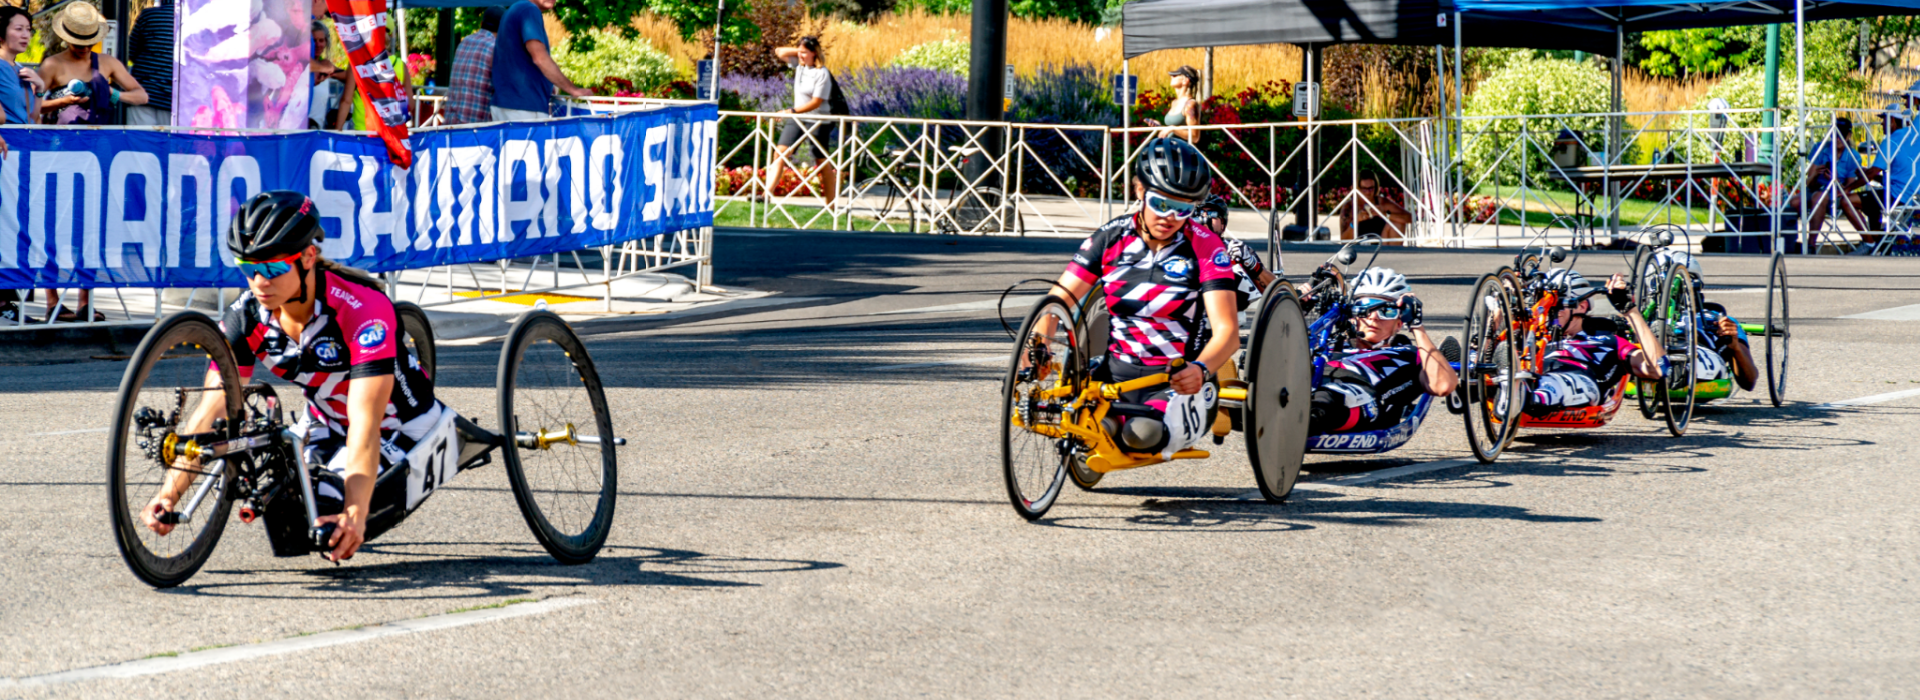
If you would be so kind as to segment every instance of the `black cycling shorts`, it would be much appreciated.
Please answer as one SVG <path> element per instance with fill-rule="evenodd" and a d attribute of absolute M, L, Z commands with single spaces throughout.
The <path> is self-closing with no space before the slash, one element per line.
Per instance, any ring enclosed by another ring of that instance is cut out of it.
<path fill-rule="evenodd" d="M 837 148 L 839 132 L 838 124 L 836 122 L 790 118 L 785 121 L 778 143 L 781 147 L 790 147 L 802 144 L 809 145 L 816 161 L 822 160 L 827 152 Z"/>

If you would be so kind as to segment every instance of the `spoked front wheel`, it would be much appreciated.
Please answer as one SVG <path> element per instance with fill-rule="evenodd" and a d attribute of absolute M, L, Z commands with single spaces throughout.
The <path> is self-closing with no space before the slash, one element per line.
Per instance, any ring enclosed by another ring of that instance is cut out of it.
<path fill-rule="evenodd" d="M 190 456 L 195 444 L 222 437 L 239 425 L 242 403 L 239 377 L 232 351 L 214 322 L 197 312 L 181 312 L 162 321 L 147 334 L 134 353 L 121 382 L 110 431 L 108 478 L 111 519 L 119 552 L 134 574 L 152 587 L 167 588 L 184 583 L 206 562 L 224 531 L 231 505 L 237 460 L 204 460 Z M 163 509 L 151 527 L 147 521 L 148 507 L 164 494 Z M 219 429 L 193 430 L 196 421 Z"/>
<path fill-rule="evenodd" d="M 1086 382 L 1072 310 L 1064 300 L 1050 294 L 1036 305 L 1023 323 L 1003 386 L 1003 406 L 1001 415 L 1002 459 L 1004 476 L 1011 504 L 1024 519 L 1033 520 L 1043 516 L 1057 500 L 1069 470 L 1075 465 L 1077 441 L 1063 431 L 1062 423 L 1072 420 L 1065 412 L 1067 404 L 1075 398 Z"/>
<path fill-rule="evenodd" d="M 1480 280 L 1471 296 L 1462 335 L 1464 355 L 1460 375 L 1460 389 L 1466 411 L 1465 426 L 1470 447 L 1476 459 L 1483 464 L 1495 462 L 1514 435 L 1513 403 L 1521 399 L 1514 392 L 1515 380 L 1512 368 L 1517 366 L 1517 344 L 1507 337 L 1516 312 L 1509 288 L 1501 276 L 1487 275 Z"/>
<path fill-rule="evenodd" d="M 1767 364 L 1768 395 L 1773 406 L 1778 407 L 1784 403 L 1787 386 L 1788 353 L 1791 337 L 1791 324 L 1788 300 L 1788 281 L 1783 254 L 1775 251 L 1771 261 L 1768 288 L 1766 340 L 1765 360 Z"/>
<path fill-rule="evenodd" d="M 1685 434 L 1696 404 L 1697 382 L 1697 340 L 1700 333 L 1697 283 L 1684 265 L 1676 264 L 1668 268 L 1662 287 L 1662 298 L 1656 314 L 1654 330 L 1661 341 L 1668 360 L 1665 381 L 1655 383 L 1659 388 L 1657 395 L 1670 434 L 1678 438 Z"/>
<path fill-rule="evenodd" d="M 590 562 L 607 540 L 615 510 L 618 482 L 616 444 L 624 444 L 615 435 L 600 379 L 582 343 L 565 321 L 549 311 L 537 310 L 522 316 L 511 330 L 498 367 L 499 414 L 506 443 L 502 449 L 507 474 L 521 512 L 541 545 L 563 565 Z"/>

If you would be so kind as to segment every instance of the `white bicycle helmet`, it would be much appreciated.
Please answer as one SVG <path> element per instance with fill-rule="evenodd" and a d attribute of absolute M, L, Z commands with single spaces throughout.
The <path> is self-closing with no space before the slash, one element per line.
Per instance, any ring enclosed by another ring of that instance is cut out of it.
<path fill-rule="evenodd" d="M 1599 289 L 1595 287 L 1582 275 L 1576 271 L 1564 268 L 1556 268 L 1549 271 L 1546 280 L 1549 285 L 1565 291 L 1562 303 L 1567 306 L 1573 306 L 1593 295 L 1599 293 Z"/>
<path fill-rule="evenodd" d="M 1677 263 L 1684 265 L 1689 272 L 1697 278 L 1703 278 L 1703 269 L 1698 259 L 1686 252 L 1666 249 L 1656 252 L 1652 257 L 1652 264 L 1655 270 L 1663 270 Z"/>
<path fill-rule="evenodd" d="M 1390 268 L 1373 267 L 1364 270 L 1352 284 L 1350 293 L 1355 297 L 1380 297 L 1397 301 L 1412 290 L 1405 276 Z"/>

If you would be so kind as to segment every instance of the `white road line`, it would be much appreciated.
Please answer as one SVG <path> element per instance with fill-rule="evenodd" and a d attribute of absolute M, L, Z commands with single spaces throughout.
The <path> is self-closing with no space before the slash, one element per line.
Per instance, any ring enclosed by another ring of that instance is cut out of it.
<path fill-rule="evenodd" d="M 1295 490 L 1322 490 L 1337 487 L 1345 487 L 1358 486 L 1414 474 L 1473 465 L 1477 462 L 1472 459 L 1449 459 L 1339 476 L 1311 482 L 1296 482 Z M 1258 489 L 1236 497 L 1240 500 L 1251 500 L 1263 498 Z"/>
<path fill-rule="evenodd" d="M 1762 287 L 1747 287 L 1743 288 L 1729 288 L 1723 289 L 1709 288 L 1705 290 L 1706 294 L 1711 295 L 1734 294 L 1763 294 L 1769 292 L 1769 289 Z M 1791 294 L 1793 288 L 1787 288 Z"/>
<path fill-rule="evenodd" d="M 1914 396 L 1920 396 L 1920 389 L 1905 390 L 1850 399 L 1820 404 L 1813 406 L 1814 409 L 1823 409 L 1839 407 L 1864 405 L 1882 403 Z"/>
<path fill-rule="evenodd" d="M 917 363 L 883 366 L 869 369 L 868 371 L 885 371 L 968 364 L 981 364 L 995 362 L 1006 362 L 1010 358 L 1005 355 L 997 355 L 955 360 L 934 362 Z"/>
<path fill-rule="evenodd" d="M 405 620 L 347 630 L 340 630 L 255 644 L 184 653 L 171 657 L 158 657 L 107 665 L 12 679 L 0 679 L 0 688 L 19 688 L 56 685 L 106 679 L 122 679 L 153 675 L 365 641 L 386 637 L 447 629 L 480 623 L 545 613 L 594 602 L 591 598 L 565 597 L 494 608 Z"/>
<path fill-rule="evenodd" d="M 109 428 L 103 427 L 91 428 L 31 434 L 23 437 L 43 437 L 68 435 L 88 433 L 107 432 Z"/>
<path fill-rule="evenodd" d="M 868 315 L 923 314 L 974 311 L 995 309 L 999 307 L 999 299 L 987 299 L 975 301 L 937 306 L 890 310 L 872 313 Z M 1008 308 L 1022 307 L 1018 299 L 1011 299 Z"/>
<path fill-rule="evenodd" d="M 1873 311 L 1839 317 L 1844 319 L 1897 321 L 1913 321 L 1920 320 L 1920 304 L 1916 304 Z"/>

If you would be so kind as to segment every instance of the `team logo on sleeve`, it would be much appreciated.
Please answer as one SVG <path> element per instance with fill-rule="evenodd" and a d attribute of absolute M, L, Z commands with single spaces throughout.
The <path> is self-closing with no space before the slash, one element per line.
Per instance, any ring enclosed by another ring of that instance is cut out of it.
<path fill-rule="evenodd" d="M 1187 279 L 1192 271 L 1192 264 L 1186 258 L 1174 257 L 1163 262 L 1161 266 L 1168 280 L 1173 281 L 1181 281 Z"/>
<path fill-rule="evenodd" d="M 362 324 L 356 333 L 356 343 L 365 350 L 377 347 L 387 339 L 387 329 L 384 323 L 376 319 Z"/>
<path fill-rule="evenodd" d="M 1223 249 L 1216 251 L 1212 258 L 1213 264 L 1217 267 L 1224 268 L 1230 266 L 1230 259 L 1228 253 Z"/>

